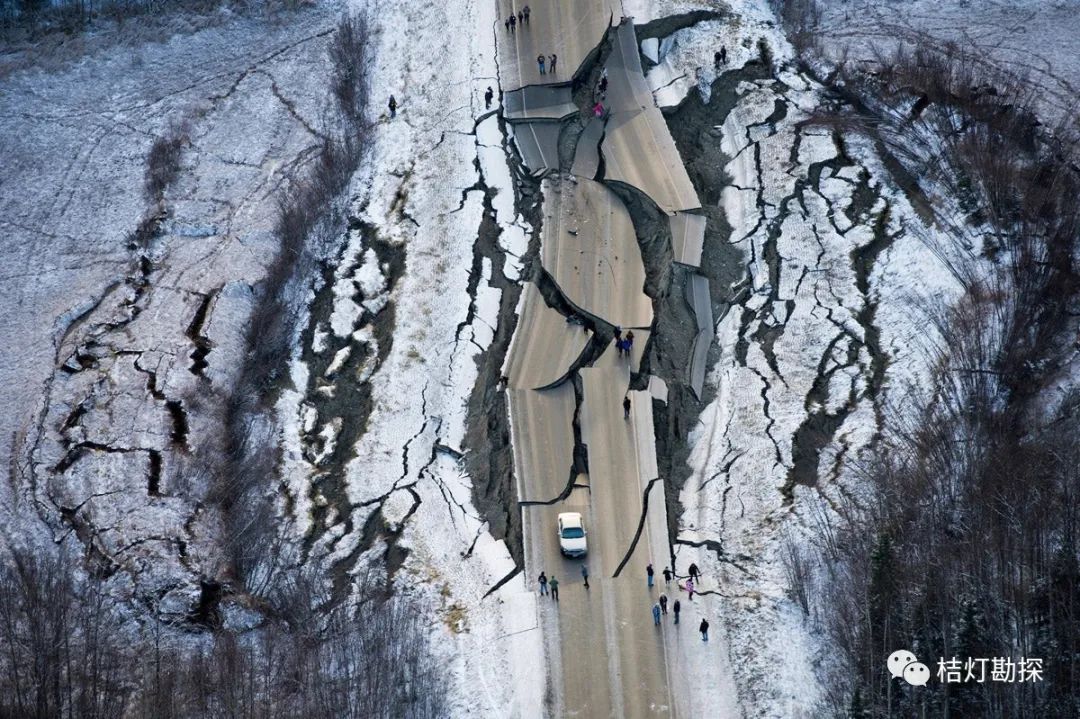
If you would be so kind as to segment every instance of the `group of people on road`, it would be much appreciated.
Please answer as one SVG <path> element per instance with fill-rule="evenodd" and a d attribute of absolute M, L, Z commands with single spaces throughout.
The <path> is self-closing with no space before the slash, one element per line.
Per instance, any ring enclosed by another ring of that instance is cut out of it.
<path fill-rule="evenodd" d="M 552 54 L 546 58 L 544 54 L 540 54 L 537 58 L 538 67 L 540 75 L 550 74 L 554 75 L 556 73 L 557 61 L 557 55 Z"/>
<path fill-rule="evenodd" d="M 532 12 L 527 4 L 516 15 L 511 13 L 504 23 L 506 30 L 511 33 L 515 33 L 518 26 L 524 27 L 529 25 L 530 13 Z"/>
<path fill-rule="evenodd" d="M 687 580 L 684 585 L 679 585 L 677 575 L 667 566 L 662 572 L 666 586 L 674 579 L 679 589 L 685 589 L 688 593 L 688 601 L 692 601 L 694 590 L 694 582 L 700 579 L 699 569 L 695 563 L 691 563 Z M 662 592 L 651 608 L 655 626 L 659 626 L 661 622 L 661 617 L 668 614 L 668 596 Z M 648 563 L 646 567 L 647 586 L 650 590 L 654 587 L 655 579 L 655 572 L 652 564 Z M 674 617 L 674 624 L 679 624 L 681 605 L 679 599 L 675 599 L 672 606 L 672 613 Z M 709 622 L 703 617 L 699 628 L 703 641 L 708 641 Z"/>
<path fill-rule="evenodd" d="M 684 585 L 678 585 L 677 576 L 668 566 L 664 568 L 663 575 L 666 586 L 675 578 L 678 588 L 688 590 L 688 601 L 692 601 L 694 589 L 694 581 L 700 579 L 699 570 L 696 564 L 692 563 L 689 568 L 689 577 Z M 559 601 L 559 580 L 554 576 L 548 578 L 545 571 L 541 571 L 538 578 L 539 592 L 541 596 L 550 596 L 553 601 Z M 655 626 L 660 626 L 662 617 L 668 615 L 669 599 L 665 593 L 661 593 L 651 608 Z M 681 607 L 681 601 L 677 598 L 672 602 L 671 611 L 676 626 L 680 623 Z M 652 564 L 648 563 L 646 567 L 647 586 L 651 590 L 655 583 L 655 571 Z M 703 641 L 708 641 L 709 622 L 703 617 L 699 627 Z M 584 589 L 589 590 L 589 572 L 586 564 L 582 564 L 580 570 L 582 576 Z"/>
<path fill-rule="evenodd" d="M 553 601 L 559 601 L 559 582 L 555 576 L 551 576 L 550 580 L 542 570 L 538 578 L 539 592 L 541 596 L 549 595 Z M 582 564 L 580 569 L 583 580 L 584 589 L 590 589 L 588 565 Z"/>
<path fill-rule="evenodd" d="M 634 337 L 633 331 L 628 331 L 625 337 L 622 334 L 621 328 L 617 327 L 615 331 L 615 341 L 617 350 L 620 356 L 624 356 L 629 357 L 633 347 Z"/>

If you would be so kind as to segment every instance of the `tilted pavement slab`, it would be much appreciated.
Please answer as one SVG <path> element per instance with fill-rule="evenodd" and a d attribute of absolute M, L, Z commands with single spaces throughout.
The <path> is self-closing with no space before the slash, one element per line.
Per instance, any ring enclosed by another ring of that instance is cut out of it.
<path fill-rule="evenodd" d="M 673 714 L 673 699 L 670 689 L 663 632 L 670 626 L 654 627 L 650 609 L 662 590 L 659 585 L 650 590 L 646 584 L 645 567 L 651 560 L 655 565 L 666 556 L 666 537 L 655 537 L 653 525 L 646 521 L 632 554 L 618 577 L 612 576 L 632 546 L 643 515 L 643 486 L 648 485 L 641 475 L 655 472 L 655 451 L 652 438 L 651 399 L 636 396 L 629 419 L 624 417 L 622 402 L 630 381 L 626 358 L 618 357 L 612 345 L 593 367 L 581 370 L 584 395 L 581 418 L 582 439 L 587 444 L 592 512 L 597 518 L 591 537 L 591 568 L 601 570 L 606 582 L 608 609 L 606 621 L 613 624 L 614 649 L 610 650 L 608 668 L 614 706 L 620 711 L 616 716 L 639 717 Z M 658 481 L 649 497 L 654 500 L 663 495 L 663 488 Z"/>
<path fill-rule="evenodd" d="M 708 278 L 698 273 L 692 273 L 685 287 L 685 298 L 695 317 L 696 326 L 699 331 L 714 329 L 711 299 Z"/>
<path fill-rule="evenodd" d="M 557 121 L 578 113 L 580 109 L 573 103 L 571 86 L 566 85 L 561 86 L 529 86 L 503 94 L 503 116 L 510 122 L 537 120 Z"/>
<path fill-rule="evenodd" d="M 605 108 L 613 115 L 630 112 L 637 112 L 654 105 L 653 97 L 642 70 L 633 24 L 629 21 L 623 21 L 615 30 L 612 49 L 605 66 L 608 76 L 608 84 L 605 103 Z"/>
<path fill-rule="evenodd" d="M 694 267 L 699 267 L 702 255 L 705 232 L 706 218 L 702 215 L 684 212 L 676 212 L 670 219 L 670 229 L 672 237 L 673 258 L 675 262 Z"/>
<path fill-rule="evenodd" d="M 597 50 L 614 17 L 618 17 L 614 7 L 621 4 L 610 0 L 498 0 L 497 37 L 500 84 L 504 92 L 530 85 L 547 85 L 571 82 L 589 56 Z M 511 13 L 516 14 L 527 5 L 531 8 L 530 23 L 512 33 L 506 30 L 504 23 Z M 537 59 L 538 54 L 544 54 L 546 70 L 548 57 L 554 53 L 557 57 L 556 73 L 540 74 Z"/>
<path fill-rule="evenodd" d="M 689 382 L 692 390 L 697 398 L 701 400 L 707 366 L 707 355 L 715 334 L 708 278 L 696 273 L 691 275 L 690 280 L 685 289 L 686 299 L 694 314 L 698 331 L 692 344 L 688 369 Z"/>
<path fill-rule="evenodd" d="M 562 124 L 545 121 L 516 123 L 513 126 L 513 139 L 525 165 L 534 176 L 559 167 L 558 142 Z"/>
<path fill-rule="evenodd" d="M 614 115 L 608 119 L 601 150 L 605 166 L 604 181 L 617 182 L 635 188 L 647 196 L 664 212 L 670 214 L 680 211 L 699 209 L 701 205 L 695 189 L 686 172 L 676 146 L 659 109 L 651 108 L 632 114 Z"/>
<path fill-rule="evenodd" d="M 586 179 L 570 180 L 548 179 L 542 184 L 544 217 L 541 252 L 542 263 L 569 302 L 583 312 L 625 328 L 645 328 L 652 325 L 652 301 L 644 294 L 645 270 L 629 213 L 619 198 L 603 184 Z"/>
<path fill-rule="evenodd" d="M 592 335 L 581 325 L 567 322 L 565 317 L 547 305 L 537 286 L 531 282 L 525 282 L 518 306 L 519 321 L 508 350 L 503 373 L 508 379 L 508 387 L 515 389 L 542 389 L 567 378 L 570 369 L 586 348 Z"/>
<path fill-rule="evenodd" d="M 564 383 L 549 390 L 507 389 L 515 478 L 516 476 L 519 501 L 545 502 L 557 498 L 567 487 L 573 465 L 573 419 L 576 407 L 574 389 L 571 383 Z"/>
<path fill-rule="evenodd" d="M 700 208 L 700 201 L 687 173 L 661 112 L 655 105 L 641 69 L 633 24 L 626 20 L 616 29 L 614 47 L 607 64 L 608 84 L 606 107 L 609 111 L 601 150 L 605 165 L 605 180 L 626 184 L 642 192 L 667 213 Z"/>
<path fill-rule="evenodd" d="M 599 169 L 600 159 L 600 143 L 603 135 L 605 122 L 599 118 L 593 117 L 588 122 L 578 138 L 571 170 L 571 174 L 584 179 L 594 180 Z"/>

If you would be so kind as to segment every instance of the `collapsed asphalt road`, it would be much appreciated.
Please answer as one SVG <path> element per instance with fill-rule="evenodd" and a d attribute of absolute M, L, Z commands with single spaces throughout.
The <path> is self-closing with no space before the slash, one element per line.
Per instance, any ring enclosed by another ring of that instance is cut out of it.
<path fill-rule="evenodd" d="M 702 253 L 705 225 L 698 198 L 662 116 L 644 80 L 633 25 L 612 13 L 606 2 L 534 4 L 530 26 L 513 32 L 497 27 L 504 110 L 524 165 L 536 176 L 543 176 L 543 222 L 539 258 L 518 310 L 521 317 L 504 366 L 517 492 L 521 502 L 525 569 L 530 582 L 543 570 L 562 584 L 560 602 L 540 599 L 551 715 L 615 716 L 692 715 L 678 681 L 684 681 L 671 638 L 652 624 L 650 610 L 662 590 L 675 599 L 675 586 L 663 587 L 660 570 L 672 563 L 665 494 L 659 484 L 653 416 L 653 396 L 665 396 L 664 384 L 638 373 L 655 321 L 638 235 L 622 197 L 629 195 L 651 205 L 667 221 L 662 228 L 672 248 L 665 256 L 683 264 L 707 299 L 708 280 L 692 272 Z M 572 79 L 594 71 L 602 54 L 608 82 L 604 117 L 587 121 L 571 153 L 561 152 L 560 139 L 565 120 L 580 111 L 570 103 Z M 583 561 L 562 558 L 556 534 L 557 513 L 581 511 L 589 534 L 589 554 Z M 706 299 L 696 325 L 705 351 L 712 341 L 712 308 Z M 558 53 L 561 73 L 540 75 L 536 56 L 542 47 Z M 633 329 L 636 340 L 628 357 L 616 351 L 613 337 Z M 644 567 L 654 564 L 658 586 L 647 587 Z M 499 22 L 520 7 L 501 1 Z M 590 589 L 581 584 L 581 564 L 589 566 Z M 623 397 L 630 397 L 630 410 L 624 417 Z"/>

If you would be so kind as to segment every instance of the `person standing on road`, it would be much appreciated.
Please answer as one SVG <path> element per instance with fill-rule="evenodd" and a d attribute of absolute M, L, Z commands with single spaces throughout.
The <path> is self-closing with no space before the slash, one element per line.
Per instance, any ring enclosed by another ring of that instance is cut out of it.
<path fill-rule="evenodd" d="M 545 572 L 542 571 L 538 577 L 539 591 L 541 596 L 548 594 L 548 580 L 546 576 Z"/>
<path fill-rule="evenodd" d="M 660 624 L 661 611 L 659 603 L 654 603 L 652 608 L 652 612 L 654 620 L 654 627 Z"/>
<path fill-rule="evenodd" d="M 659 598 L 659 603 L 662 613 L 666 615 L 668 613 L 667 608 L 668 603 L 668 599 L 665 594 L 661 594 Z"/>
<path fill-rule="evenodd" d="M 540 74 L 543 75 L 545 74 L 545 56 L 541 53 L 537 58 L 538 65 Z"/>
<path fill-rule="evenodd" d="M 688 593 L 688 601 L 692 601 L 694 590 L 694 583 L 693 579 L 688 579 L 686 583 L 685 587 Z"/>
<path fill-rule="evenodd" d="M 654 583 L 654 571 L 653 567 L 650 562 L 646 567 L 647 581 L 648 588 L 652 588 Z"/>
<path fill-rule="evenodd" d="M 583 564 L 581 567 L 581 572 L 584 582 L 584 587 L 589 590 L 589 575 L 587 565 Z"/>
<path fill-rule="evenodd" d="M 672 573 L 669 567 L 665 567 L 662 573 L 664 577 L 665 584 L 669 584 L 672 577 Z"/>
<path fill-rule="evenodd" d="M 699 631 L 701 632 L 703 641 L 706 642 L 708 641 L 708 634 L 709 624 L 707 619 L 703 618 L 699 626 Z"/>
<path fill-rule="evenodd" d="M 695 581 L 699 579 L 700 574 L 699 569 L 696 563 L 691 563 L 688 570 L 690 578 Z"/>
<path fill-rule="evenodd" d="M 727 51 L 725 46 L 722 46 L 719 53 L 720 57 L 721 64 L 726 64 L 727 58 Z"/>
<path fill-rule="evenodd" d="M 516 32 L 516 16 L 512 13 L 509 18 L 509 27 L 512 34 Z"/>
<path fill-rule="evenodd" d="M 549 581 L 550 589 L 550 594 L 553 601 L 558 601 L 559 597 L 559 591 L 558 589 L 559 583 L 556 577 L 553 576 Z"/>
<path fill-rule="evenodd" d="M 628 420 L 630 415 L 631 401 L 628 395 L 626 395 L 623 400 L 624 418 Z M 650 577 L 651 575 L 651 569 L 650 571 Z M 651 587 L 651 581 L 650 584 Z"/>
<path fill-rule="evenodd" d="M 398 105 L 395 97 L 392 94 L 389 99 L 388 106 L 390 114 L 391 119 L 396 118 L 396 112 Z"/>
<path fill-rule="evenodd" d="M 525 25 L 529 25 L 530 15 L 531 11 L 529 6 L 527 5 L 522 9 L 523 21 Z"/>
<path fill-rule="evenodd" d="M 549 72 L 554 75 L 556 71 L 557 58 L 557 54 L 551 54 L 549 58 Z"/>
<path fill-rule="evenodd" d="M 676 599 L 673 604 L 672 609 L 674 617 L 674 624 L 679 624 L 679 622 L 681 607 L 680 600 Z"/>
<path fill-rule="evenodd" d="M 491 104 L 494 96 L 494 92 L 490 86 L 488 86 L 485 93 L 484 97 L 485 101 L 485 109 L 490 109 Z"/>

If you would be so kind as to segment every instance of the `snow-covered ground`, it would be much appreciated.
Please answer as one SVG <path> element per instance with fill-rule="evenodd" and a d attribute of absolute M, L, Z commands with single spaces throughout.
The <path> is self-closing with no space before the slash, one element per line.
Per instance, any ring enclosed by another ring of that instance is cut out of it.
<path fill-rule="evenodd" d="M 951 43 L 978 62 L 1019 75 L 1034 89 L 1039 100 L 1056 121 L 1073 113 L 1076 104 L 1077 78 L 1080 73 L 1080 17 L 1075 1 L 1022 0 L 1005 2 L 998 0 L 963 0 L 948 2 L 925 0 L 897 3 L 871 2 L 867 0 L 819 0 L 822 15 L 817 37 L 827 55 L 835 59 L 845 55 L 852 61 L 874 61 L 879 55 L 887 58 L 900 40 L 909 45 L 920 41 L 941 49 Z"/>
<path fill-rule="evenodd" d="M 102 49 L 59 71 L 19 71 L 5 78 L 0 98 L 0 220 L 9 239 L 4 245 L 1 390 L 3 453 L 31 457 L 44 484 L 1 490 L 6 534 L 58 534 L 66 529 L 61 514 L 73 509 L 109 555 L 125 564 L 137 595 L 159 594 L 161 610 L 183 616 L 198 597 L 199 579 L 217 570 L 216 527 L 202 521 L 197 500 L 204 488 L 184 485 L 187 452 L 206 439 L 197 399 L 208 387 L 226 393 L 240 365 L 253 290 L 278 248 L 272 232 L 279 194 L 314 155 L 329 99 L 328 41 L 341 11 L 363 13 L 372 24 L 374 138 L 350 191 L 352 213 L 366 229 L 345 231 L 331 312 L 314 332 L 312 352 L 335 351 L 318 384 L 302 360 L 292 362 L 293 389 L 285 389 L 277 405 L 284 430 L 287 487 L 295 501 L 287 527 L 298 546 L 312 539 L 311 557 L 330 559 L 361 575 L 376 551 L 355 557 L 368 516 L 378 510 L 410 555 L 395 577 L 402 591 L 422 593 L 435 608 L 430 625 L 452 674 L 454 716 L 494 716 L 515 705 L 527 716 L 541 707 L 542 678 L 533 597 L 516 576 L 488 595 L 514 568 L 505 544 L 493 540 L 470 503 L 471 482 L 462 469 L 466 400 L 476 379 L 475 357 L 492 341 L 501 293 L 490 281 L 496 271 L 514 277 L 530 228 L 516 213 L 499 123 L 484 109 L 483 90 L 497 80 L 490 4 L 464 1 L 429 6 L 373 0 L 300 11 L 286 23 L 246 19 L 131 49 Z M 338 382 L 371 383 L 371 414 L 344 470 L 344 496 L 327 498 L 313 478 L 313 467 L 333 453 L 343 418 L 318 415 L 305 392 L 310 386 L 332 395 Z M 154 203 L 142 193 L 147 153 L 154 136 L 181 119 L 190 126 L 177 180 L 163 198 L 168 215 L 144 265 L 128 242 Z M 484 205 L 485 187 L 495 191 L 490 202 L 509 254 L 498 270 L 486 256 L 471 275 Z M 346 532 L 345 513 L 330 513 L 314 527 L 315 509 L 351 505 L 352 532 Z M 179 446 L 170 402 L 184 410 L 186 447 Z M 396 278 L 376 250 L 403 254 L 403 268 Z M 354 375 L 340 376 L 352 352 L 371 351 Z M 364 323 L 393 309 L 387 337 Z M 397 119 L 386 118 L 385 101 L 392 92 L 400 105 Z M 318 446 L 305 442 L 307 432 L 321 436 Z"/>
<path fill-rule="evenodd" d="M 63 536 L 73 526 L 112 561 L 133 571 L 135 594 L 158 597 L 163 611 L 185 613 L 198 595 L 199 577 L 216 575 L 215 528 L 198 510 L 205 483 L 186 484 L 183 468 L 190 451 L 207 441 L 205 419 L 186 409 L 208 390 L 225 391 L 236 372 L 252 295 L 250 285 L 261 278 L 278 245 L 272 233 L 277 189 L 296 175 L 312 155 L 328 87 L 308 80 L 312 68 L 321 66 L 337 15 L 328 9 L 310 9 L 284 24 L 253 18 L 132 48 L 102 48 L 59 70 L 26 69 L 4 77 L 0 99 L 0 225 L 7 236 L 2 248 L 4 316 L 0 323 L 0 447 L 5 458 L 16 452 L 22 470 L 13 495 L 10 482 L 0 492 L 3 523 L 11 534 Z M 163 199 L 160 229 L 152 231 L 144 262 L 137 229 L 159 215 L 158 205 L 143 192 L 147 153 L 154 138 L 181 122 L 188 125 L 178 178 Z M 202 368 L 196 351 L 209 349 Z"/>
<path fill-rule="evenodd" d="M 362 12 L 373 27 L 373 141 L 347 195 L 356 226 L 344 229 L 328 307 L 292 363 L 292 382 L 276 403 L 283 434 L 289 540 L 345 574 L 361 575 L 383 546 L 364 547 L 370 519 L 408 553 L 394 581 L 434 606 L 430 627 L 451 674 L 453 716 L 536 716 L 543 710 L 543 672 L 535 596 L 471 503 L 472 481 L 464 469 L 466 404 L 477 378 L 477 357 L 491 344 L 506 283 L 518 281 L 532 226 L 517 213 L 501 123 L 484 105 L 483 92 L 497 83 L 493 1 L 427 3 L 354 0 L 299 11 L 286 22 L 249 18 L 135 48 L 97 49 L 75 65 L 15 71 L 0 81 L 0 224 L 8 240 L 0 246 L 0 408 L 0 454 L 34 466 L 0 486 L 0 520 L 10 541 L 88 531 L 100 548 L 130 572 L 134 594 L 156 596 L 163 611 L 183 615 L 197 597 L 199 580 L 218 572 L 217 527 L 199 511 L 200 488 L 186 484 L 189 454 L 208 438 L 199 394 L 227 390 L 240 364 L 255 285 L 278 248 L 272 232 L 278 195 L 315 154 L 328 96 L 326 47 L 340 11 Z M 865 140 L 845 135 L 843 153 L 828 129 L 800 124 L 821 102 L 819 88 L 791 68 L 791 51 L 763 0 L 722 3 L 624 0 L 622 13 L 642 23 L 701 7 L 729 14 L 673 33 L 647 75 L 659 106 L 674 107 L 690 92 L 710 93 L 715 50 L 728 48 L 727 73 L 758 57 L 758 40 L 769 44 L 777 77 L 738 85 L 735 108 L 717 130 L 731 180 L 720 201 L 745 265 L 737 302 L 717 323 L 719 358 L 708 378 L 716 394 L 689 435 L 691 476 L 682 492 L 678 538 L 692 544 L 718 542 L 724 552 L 679 544 L 679 567 L 696 561 L 706 572 L 701 601 L 713 617 L 718 660 L 684 683 L 703 705 L 729 716 L 812 717 L 830 651 L 812 621 L 789 595 L 782 558 L 788 543 L 812 548 L 836 507 L 861 490 L 847 464 L 875 435 L 881 408 L 924 376 L 926 329 L 918 312 L 924 297 L 947 296 L 957 288 L 937 253 L 949 243 L 913 211 Z M 1004 67 L 1028 67 L 1055 109 L 1070 107 L 1076 57 L 1069 4 L 979 1 L 943 6 L 923 0 L 906 4 L 827 2 L 826 49 L 868 53 L 872 43 L 921 34 L 968 43 Z M 181 119 L 190 125 L 177 180 L 163 198 L 167 215 L 142 264 L 131 237 L 156 206 L 142 191 L 146 156 L 154 137 Z M 349 383 L 370 389 L 361 430 L 345 439 L 355 408 L 326 402 Z M 480 253 L 478 241 L 487 206 L 500 232 L 493 255 Z M 385 117 L 390 93 L 399 100 L 398 118 Z"/>
<path fill-rule="evenodd" d="M 757 40 L 764 39 L 773 55 L 775 77 L 738 84 L 736 105 L 719 129 L 730 182 L 722 194 L 721 207 L 732 228 L 731 243 L 742 250 L 746 273 L 731 290 L 739 298 L 716 325 L 721 357 L 708 376 L 717 393 L 690 435 L 692 473 L 681 493 L 680 539 L 693 544 L 718 542 L 723 554 L 683 545 L 677 549 L 681 568 L 693 560 L 706 569 L 702 588 L 716 593 L 706 598 L 724 621 L 742 711 L 750 717 L 820 716 L 821 676 L 828 673 L 830 648 L 815 622 L 818 598 L 810 585 L 809 617 L 790 593 L 782 555 L 794 544 L 813 565 L 824 527 L 837 519 L 836 509 L 861 490 L 849 463 L 874 438 L 882 410 L 926 373 L 926 329 L 920 308 L 923 298 L 953 294 L 958 287 L 935 250 L 950 243 L 921 221 L 876 158 L 872 144 L 850 133 L 837 145 L 831 128 L 799 125 L 822 103 L 819 88 L 791 68 L 792 49 L 775 28 L 763 3 L 732 3 L 736 20 L 711 21 L 677 32 L 650 78 L 659 104 L 674 106 L 690 91 L 707 98 L 715 74 L 711 57 L 719 44 L 728 48 L 728 62 L 721 72 L 733 72 L 758 55 Z"/>

